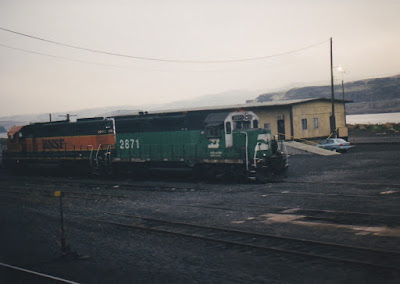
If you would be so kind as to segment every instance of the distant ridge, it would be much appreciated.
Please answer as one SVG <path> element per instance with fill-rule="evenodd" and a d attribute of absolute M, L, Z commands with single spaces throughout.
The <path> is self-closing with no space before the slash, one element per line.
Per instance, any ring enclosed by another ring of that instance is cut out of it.
<path fill-rule="evenodd" d="M 262 94 L 253 100 L 248 100 L 260 93 L 260 91 L 238 90 L 227 91 L 222 93 L 206 95 L 191 99 L 162 104 L 163 103 L 139 106 L 115 106 L 78 110 L 73 111 L 52 113 L 52 121 L 65 119 L 65 113 L 77 115 L 71 119 L 101 116 L 106 117 L 111 116 L 135 114 L 141 111 L 149 111 L 164 110 L 182 108 L 194 108 L 199 107 L 241 104 L 247 102 L 263 102 L 317 98 L 331 98 L 331 92 L 330 86 L 309 86 L 307 87 L 293 88 L 286 91 L 280 91 Z M 395 76 L 362 80 L 345 83 L 345 99 L 354 102 L 346 104 L 346 114 L 386 113 L 384 112 L 400 112 L 400 75 Z M 33 114 L 6 116 L 0 117 L 0 126 L 8 130 L 15 125 L 24 125 L 35 122 L 44 122 L 49 121 L 49 113 L 44 114 Z M 342 99 L 341 83 L 336 83 L 335 90 L 335 99 Z"/>
<path fill-rule="evenodd" d="M 389 112 L 400 112 L 400 75 L 391 76 L 391 77 L 368 79 L 345 83 L 344 85 L 345 99 L 353 101 L 354 102 L 346 104 L 346 110 L 348 114 L 378 113 Z M 331 85 L 325 86 L 314 86 L 297 88 L 293 88 L 287 91 L 262 94 L 256 98 L 253 102 L 264 102 L 278 100 L 286 100 L 301 99 L 316 98 L 320 97 L 327 98 L 331 98 Z M 334 90 L 336 99 L 343 99 L 341 84 L 336 84 Z"/>

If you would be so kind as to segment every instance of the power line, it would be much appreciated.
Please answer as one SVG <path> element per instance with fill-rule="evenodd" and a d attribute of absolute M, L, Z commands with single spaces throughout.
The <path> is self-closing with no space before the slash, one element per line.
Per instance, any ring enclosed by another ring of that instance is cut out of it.
<path fill-rule="evenodd" d="M 88 61 L 73 59 L 65 57 L 59 56 L 43 53 L 33 51 L 29 50 L 6 45 L 0 43 L 0 46 L 3 47 L 28 53 L 44 56 L 52 58 L 60 59 L 70 61 L 76 62 L 102 66 L 113 67 L 124 68 L 121 66 L 108 64 L 92 62 Z"/>
<path fill-rule="evenodd" d="M 100 66 L 105 67 L 110 67 L 122 69 L 130 69 L 135 67 L 132 66 L 125 66 L 110 64 L 103 63 L 99 62 L 95 62 L 83 60 L 74 59 L 66 57 L 58 56 L 50 54 L 38 52 L 7 45 L 0 43 L 0 47 L 4 47 L 6 48 L 23 52 L 42 56 L 52 58 L 68 61 L 80 63 Z M 202 70 L 182 69 L 178 69 L 180 70 L 173 70 L 176 72 L 191 72 L 196 73 L 217 72 L 230 72 L 225 69 L 219 70 L 212 69 Z M 171 72 L 171 69 L 158 69 L 150 68 L 152 69 L 146 68 L 140 68 L 141 71 L 156 72 Z"/>
<path fill-rule="evenodd" d="M 19 51 L 32 54 L 58 59 L 74 62 L 87 64 L 100 66 L 105 67 L 112 67 L 122 69 L 130 69 L 135 67 L 130 66 L 126 66 L 116 65 L 90 61 L 74 59 L 66 57 L 58 56 L 50 54 L 38 52 L 30 50 L 20 48 L 3 44 L 0 43 L 0 47 L 4 47 L 10 49 Z M 179 69 L 181 70 L 176 70 L 174 71 L 191 72 L 197 73 L 212 72 L 228 72 L 224 69 L 225 70 L 197 70 Z M 171 70 L 169 69 L 158 69 L 150 68 L 152 69 L 146 68 L 140 68 L 141 71 L 156 72 L 171 72 Z"/>
<path fill-rule="evenodd" d="M 145 57 L 129 55 L 104 51 L 77 46 L 68 44 L 46 39 L 7 29 L 0 27 L 0 30 L 16 34 L 22 36 L 58 45 L 81 50 L 108 55 L 128 58 L 140 60 L 153 61 L 173 63 L 230 63 L 250 61 L 269 59 L 270 58 L 286 55 L 308 49 L 324 43 L 328 42 L 328 40 L 324 40 L 324 41 L 291 51 L 279 53 L 271 55 L 256 57 L 243 58 L 239 59 L 225 60 L 181 60 L 159 58 L 149 57 Z"/>

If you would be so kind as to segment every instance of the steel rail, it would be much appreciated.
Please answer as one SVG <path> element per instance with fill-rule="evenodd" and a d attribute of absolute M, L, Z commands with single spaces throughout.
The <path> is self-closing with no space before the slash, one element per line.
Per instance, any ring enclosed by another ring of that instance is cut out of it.
<path fill-rule="evenodd" d="M 372 182 L 362 183 L 356 182 L 336 181 L 325 182 L 319 181 L 288 181 L 286 180 L 282 182 L 284 183 L 303 184 L 315 184 L 334 185 L 339 185 L 337 184 L 344 185 L 355 185 L 366 186 L 364 185 L 371 186 L 369 185 L 376 186 L 392 186 L 399 187 L 400 185 L 400 184 L 388 183 L 380 183 Z"/>
<path fill-rule="evenodd" d="M 392 217 L 396 217 L 400 218 L 400 215 L 396 214 L 373 213 L 358 212 L 352 211 L 344 211 L 324 209 L 313 209 L 293 207 L 283 207 L 263 206 L 251 204 L 229 203 L 235 206 L 258 208 L 272 210 L 286 210 L 297 209 L 300 211 L 304 211 L 329 213 L 350 214 L 358 215 L 373 216 Z M 259 212 L 256 210 L 248 210 L 232 208 L 209 205 L 204 206 L 200 205 L 177 204 L 176 206 L 188 207 L 203 208 L 231 211 L 246 212 Z M 279 212 L 285 214 L 290 214 L 292 213 Z"/>
<path fill-rule="evenodd" d="M 60 181 L 50 180 L 52 181 L 44 180 L 34 180 L 6 179 L 0 179 L 0 182 L 14 181 L 21 182 L 25 183 L 25 185 L 30 184 L 34 185 L 35 184 L 44 184 L 49 185 L 49 183 L 56 184 L 69 185 L 67 184 L 75 185 L 77 184 L 81 186 L 104 186 L 111 187 L 117 185 L 120 187 L 130 187 L 126 189 L 132 190 L 155 191 L 168 191 L 168 189 L 173 189 L 177 192 L 182 191 L 186 191 L 193 188 L 189 187 L 178 187 L 174 186 L 154 185 L 140 185 L 132 183 L 115 180 L 115 181 L 106 180 L 102 180 L 102 183 L 100 183 L 96 180 L 90 181 L 82 181 L 84 182 L 78 180 L 74 181 L 68 180 L 70 181 Z M 195 191 L 203 190 L 207 190 L 209 189 L 196 188 Z"/>
<path fill-rule="evenodd" d="M 366 248 L 364 247 L 350 246 L 326 242 L 321 242 L 296 238 L 278 236 L 253 232 L 244 231 L 235 229 L 225 228 L 203 225 L 199 225 L 173 221 L 119 213 L 103 211 L 97 211 L 89 209 L 83 209 L 86 211 L 139 219 L 146 221 L 158 222 L 175 226 L 183 226 L 205 230 L 212 230 L 220 233 L 222 232 L 234 234 L 241 234 L 246 235 L 250 239 L 257 237 L 281 240 L 289 242 L 297 242 L 303 244 L 314 245 L 351 250 L 355 250 L 359 252 L 383 254 L 379 257 L 387 257 L 392 256 L 400 257 L 400 252 Z M 228 244 L 243 246 L 251 248 L 262 249 L 278 252 L 305 256 L 325 259 L 338 262 L 342 262 L 372 266 L 374 267 L 399 270 L 400 269 L 398 265 L 386 265 L 345 258 L 329 256 L 318 254 L 286 249 L 256 245 L 237 241 L 233 241 L 215 238 L 207 236 L 197 235 L 179 232 L 174 231 L 170 229 L 162 229 L 140 225 L 127 224 L 106 220 L 84 217 L 72 214 L 68 216 L 78 219 L 81 219 L 125 227 L 178 235 Z"/>
<path fill-rule="evenodd" d="M 397 198 L 395 199 L 400 198 L 400 196 L 386 195 L 382 194 L 372 195 L 352 194 L 331 193 L 315 192 L 292 192 L 288 191 L 282 192 L 273 191 L 269 191 L 265 194 L 272 195 L 304 195 L 302 196 L 311 195 L 320 196 L 339 197 L 356 197 L 371 198 L 384 197 Z"/>
<path fill-rule="evenodd" d="M 328 193 L 320 192 L 305 192 L 297 191 L 299 192 L 281 191 L 267 191 L 266 194 L 269 195 L 298 195 L 307 197 L 309 196 L 316 197 L 320 196 L 352 198 L 358 197 L 367 198 L 376 198 L 378 197 L 383 198 L 400 199 L 400 196 L 393 196 L 393 194 L 378 194 L 373 195 L 357 194 Z M 193 188 L 184 187 L 168 186 L 144 185 L 138 185 L 130 184 L 118 183 L 118 186 L 123 187 L 130 187 L 126 189 L 126 190 L 141 191 L 147 192 L 152 191 L 159 192 L 157 191 L 168 192 L 186 192 Z M 73 182 L 53 182 L 54 184 L 61 183 L 65 185 L 69 183 L 83 185 L 79 181 Z M 196 188 L 195 191 L 206 191 L 210 189 L 208 189 Z M 44 183 L 49 184 L 45 181 L 39 181 L 37 182 L 32 182 L 32 184 L 36 183 L 40 184 Z M 100 184 L 87 183 L 86 185 L 94 186 Z M 117 182 L 113 182 L 115 183 L 106 184 L 106 186 L 113 186 Z M 16 186 L 13 187 L 17 188 Z"/>
<path fill-rule="evenodd" d="M 65 279 L 58 277 L 42 273 L 30 270 L 15 266 L 3 263 L 0 263 L 0 267 L 1 266 L 16 270 L 31 274 L 45 278 L 46 278 L 62 282 L 72 284 L 79 284 L 79 282 L 76 282 Z"/>
<path fill-rule="evenodd" d="M 171 234 L 217 242 L 222 243 L 272 251 L 283 253 L 292 254 L 323 259 L 337 262 L 341 262 L 365 265 L 380 268 L 399 270 L 399 266 L 395 265 L 388 265 L 338 257 L 300 251 L 298 250 L 287 249 L 271 246 L 264 246 L 248 243 L 223 239 L 197 234 L 192 234 L 179 231 L 173 231 L 173 229 L 163 229 L 152 227 L 147 227 L 143 225 L 133 224 L 126 224 L 118 222 L 85 217 L 74 215 L 69 215 L 75 218 L 81 219 L 124 227 Z M 349 246 L 338 244 L 285 237 L 271 235 L 244 231 L 226 228 L 222 228 L 210 226 L 190 224 L 186 223 L 144 217 L 110 212 L 104 212 L 100 211 L 96 213 L 103 213 L 111 215 L 115 215 L 140 219 L 142 220 L 160 222 L 166 224 L 189 227 L 198 229 L 209 230 L 221 233 L 222 232 L 233 234 L 240 234 L 245 235 L 250 239 L 257 237 L 281 240 L 289 242 L 296 242 L 309 245 L 316 245 L 328 247 L 335 249 L 342 249 L 353 250 L 364 253 L 371 253 L 388 255 L 400 257 L 400 252 L 386 251 L 353 246 Z"/>
<path fill-rule="evenodd" d="M 312 184 L 335 185 L 345 185 L 368 186 L 387 186 L 400 187 L 400 184 L 396 183 L 388 183 L 366 182 L 358 182 L 336 181 L 305 181 L 297 180 L 299 181 L 293 180 L 283 180 L 278 184 Z M 43 183 L 47 183 L 48 181 L 39 180 L 39 179 L 34 180 L 25 178 L 26 179 L 21 179 L 21 176 L 13 178 L 8 177 L 0 179 L 0 182 L 12 181 L 29 182 Z M 86 177 L 86 181 L 78 180 L 69 180 L 66 182 L 71 183 L 88 184 L 92 185 L 98 183 L 98 180 L 91 177 Z M 111 184 L 115 183 L 119 183 L 120 185 L 124 185 L 128 186 L 133 185 L 128 182 L 121 180 L 105 179 L 101 181 L 103 186 L 105 182 Z M 169 188 L 169 186 L 156 186 L 152 185 L 152 186 L 162 188 Z M 151 185 L 134 185 L 140 187 L 146 187 Z M 65 183 L 65 181 L 51 181 L 57 183 Z M 54 178 L 60 178 L 55 176 Z M 160 179 L 164 182 L 165 180 Z M 209 183 L 212 184 L 217 184 L 215 183 Z"/>
<path fill-rule="evenodd" d="M 370 216 L 396 217 L 400 217 L 400 215 L 396 214 L 372 213 L 359 212 L 351 211 L 343 211 L 320 209 L 294 208 L 288 207 L 281 207 L 263 206 L 251 204 L 246 204 L 234 203 L 232 205 L 256 208 L 274 209 L 279 210 L 298 209 L 302 211 L 333 213 L 346 214 L 352 214 Z M 98 200 L 95 198 L 90 198 L 86 196 L 116 198 L 124 198 L 128 199 L 138 197 L 130 194 L 124 195 L 112 194 L 96 193 L 73 191 L 67 191 L 63 190 L 66 198 L 79 198 L 72 195 L 76 195 L 80 198 L 91 200 Z M 53 197 L 54 190 L 34 189 L 29 189 L 12 187 L 18 189 L 23 189 L 18 192 L 7 190 L 0 190 L 0 193 L 4 193 L 21 194 L 33 192 L 42 192 L 46 194 L 41 194 L 41 196 Z M 256 210 L 245 210 L 233 208 L 213 206 L 214 205 L 205 205 L 207 206 L 198 205 L 178 204 L 177 206 L 189 207 L 204 208 L 214 209 L 221 210 L 227 210 L 243 212 L 243 211 L 250 212 L 256 212 Z"/>

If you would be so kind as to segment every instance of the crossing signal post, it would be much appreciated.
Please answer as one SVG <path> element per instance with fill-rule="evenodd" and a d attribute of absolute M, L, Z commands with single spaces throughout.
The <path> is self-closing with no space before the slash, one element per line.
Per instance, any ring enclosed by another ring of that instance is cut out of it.
<path fill-rule="evenodd" d="M 83 255 L 73 251 L 69 248 L 71 247 L 67 245 L 64 227 L 63 205 L 62 198 L 65 194 L 61 191 L 54 191 L 54 196 L 59 198 L 60 218 L 60 232 L 61 234 L 60 239 L 61 249 L 63 256 L 63 258 L 72 259 L 86 259 L 91 257 L 88 255 Z"/>
<path fill-rule="evenodd" d="M 63 206 L 62 202 L 63 192 L 61 191 L 55 191 L 54 194 L 55 197 L 59 197 L 60 211 L 60 226 L 61 238 L 60 236 L 61 249 L 63 254 L 67 254 L 68 253 L 68 249 L 66 244 L 66 240 L 64 226 Z"/>

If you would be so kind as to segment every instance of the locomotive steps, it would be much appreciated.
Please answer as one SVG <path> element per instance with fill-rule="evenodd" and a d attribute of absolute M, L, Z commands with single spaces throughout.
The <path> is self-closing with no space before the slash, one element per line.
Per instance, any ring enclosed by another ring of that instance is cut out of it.
<path fill-rule="evenodd" d="M 305 144 L 300 142 L 290 141 L 284 141 L 283 143 L 285 147 L 286 151 L 286 153 L 291 155 L 300 154 L 314 154 L 327 156 L 336 155 L 340 154 L 340 153 L 327 150 L 313 146 Z"/>

